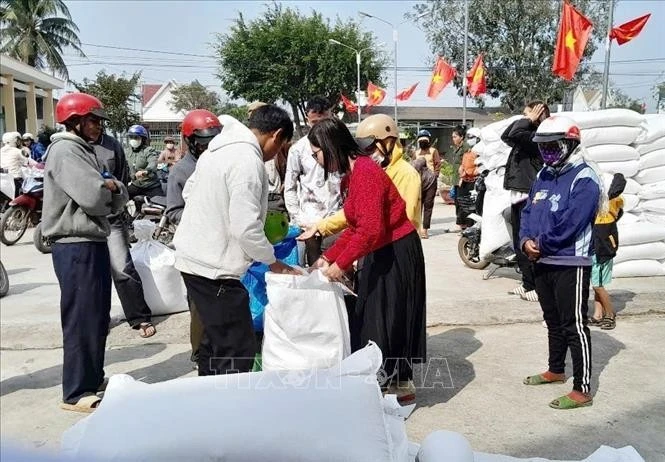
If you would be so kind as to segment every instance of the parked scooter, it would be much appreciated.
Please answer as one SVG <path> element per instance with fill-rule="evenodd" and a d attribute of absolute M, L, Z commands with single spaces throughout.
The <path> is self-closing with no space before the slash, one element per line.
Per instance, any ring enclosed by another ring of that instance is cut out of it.
<path fill-rule="evenodd" d="M 7 271 L 1 261 L 0 262 L 0 298 L 4 297 L 8 293 L 9 289 L 9 283 Z"/>
<path fill-rule="evenodd" d="M 44 182 L 42 169 L 36 168 L 31 170 L 29 174 L 25 176 L 21 190 L 21 194 L 10 202 L 8 208 L 0 221 L 0 241 L 8 246 L 13 245 L 19 241 L 24 234 L 30 224 L 37 225 L 41 219 L 43 199 Z"/>
<path fill-rule="evenodd" d="M 154 239 L 166 245 L 170 245 L 176 230 L 176 226 L 170 223 L 165 213 L 166 209 L 166 197 L 162 196 L 157 196 L 150 198 L 141 195 L 133 197 L 133 205 L 129 204 L 128 211 L 132 222 L 136 220 L 147 219 L 156 223 L 156 227 L 153 235 Z M 130 235 L 130 243 L 138 242 L 131 232 Z"/>
<path fill-rule="evenodd" d="M 512 242 L 505 244 L 497 249 L 488 257 L 481 259 L 480 254 L 481 228 L 484 199 L 487 189 L 484 179 L 494 170 L 485 170 L 476 179 L 475 188 L 469 199 L 460 201 L 460 206 L 469 213 L 468 217 L 476 223 L 462 232 L 458 245 L 458 252 L 463 262 L 469 267 L 475 269 L 483 269 L 492 264 L 492 268 L 483 275 L 483 279 L 489 279 L 498 268 L 509 267 L 517 269 L 517 261 Z M 511 212 L 509 206 L 502 214 L 509 228 Z"/>

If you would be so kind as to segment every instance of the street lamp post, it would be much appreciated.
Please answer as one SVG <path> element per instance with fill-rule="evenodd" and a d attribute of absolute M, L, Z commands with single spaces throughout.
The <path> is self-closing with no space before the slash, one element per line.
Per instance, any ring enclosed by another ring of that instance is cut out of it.
<path fill-rule="evenodd" d="M 356 57 L 357 81 L 357 95 L 356 100 L 357 104 L 357 108 L 358 124 L 361 120 L 361 111 L 360 96 L 361 92 L 360 81 L 360 75 L 361 53 L 372 48 L 368 47 L 360 50 L 340 42 L 334 39 L 329 39 L 329 43 L 337 45 L 342 46 L 351 50 L 355 53 Z"/>
<path fill-rule="evenodd" d="M 406 20 L 396 25 L 386 20 L 370 14 L 363 12 L 359 11 L 358 14 L 365 17 L 375 19 L 388 25 L 392 28 L 394 47 L 394 63 L 393 67 L 394 73 L 394 119 L 396 123 L 398 122 L 397 109 L 397 97 L 398 93 L 397 78 L 397 68 L 398 46 L 398 27 L 409 21 L 410 20 Z M 425 12 L 413 19 L 416 20 L 421 18 L 429 14 L 428 12 Z"/>

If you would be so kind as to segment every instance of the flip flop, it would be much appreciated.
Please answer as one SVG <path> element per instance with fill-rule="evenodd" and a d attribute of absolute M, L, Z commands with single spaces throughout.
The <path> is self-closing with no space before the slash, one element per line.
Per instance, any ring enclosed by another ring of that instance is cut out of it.
<path fill-rule="evenodd" d="M 550 384 L 565 383 L 565 378 L 562 380 L 555 380 L 551 381 L 546 379 L 542 374 L 536 374 L 538 375 L 529 376 L 524 379 L 523 382 L 526 385 L 537 385 Z"/>
<path fill-rule="evenodd" d="M 581 402 L 571 399 L 567 394 L 561 397 L 554 400 L 549 403 L 549 406 L 554 409 L 573 409 L 592 406 L 593 402 L 593 398 L 588 400 L 589 401 Z"/>
<path fill-rule="evenodd" d="M 95 395 L 88 395 L 80 398 L 76 404 L 61 403 L 60 406 L 61 409 L 74 412 L 87 413 L 91 413 L 95 411 L 101 402 L 101 398 Z"/>
<path fill-rule="evenodd" d="M 156 329 L 152 323 L 148 322 L 144 322 L 139 325 L 139 334 L 141 338 L 147 338 L 151 337 L 156 334 Z M 151 333 L 150 329 L 152 329 Z"/>

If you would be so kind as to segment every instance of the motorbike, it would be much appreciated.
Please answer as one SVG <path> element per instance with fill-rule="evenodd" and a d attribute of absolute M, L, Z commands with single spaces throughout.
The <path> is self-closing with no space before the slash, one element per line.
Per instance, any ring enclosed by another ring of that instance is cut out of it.
<path fill-rule="evenodd" d="M 517 261 L 512 242 L 507 243 L 492 252 L 490 256 L 484 258 L 480 257 L 481 228 L 484 199 L 487 189 L 484 179 L 494 170 L 483 170 L 476 180 L 473 190 L 469 196 L 458 198 L 459 204 L 468 214 L 469 219 L 474 220 L 474 225 L 464 230 L 461 234 L 458 244 L 458 253 L 465 265 L 473 269 L 484 269 L 491 265 L 494 266 L 483 275 L 484 280 L 489 279 L 499 268 L 508 267 L 517 269 Z M 511 208 L 509 206 L 501 213 L 508 227 L 510 225 Z"/>
<path fill-rule="evenodd" d="M 139 195 L 134 197 L 133 201 L 128 206 L 128 211 L 131 218 L 131 222 L 142 219 L 147 219 L 156 223 L 156 227 L 153 235 L 154 239 L 166 245 L 170 245 L 174 236 L 176 228 L 174 224 L 170 223 L 166 214 L 166 197 L 162 196 L 155 196 L 151 198 Z M 134 243 L 138 241 L 130 231 L 130 242 Z"/>
<path fill-rule="evenodd" d="M 9 283 L 7 271 L 1 261 L 0 262 L 0 298 L 4 297 L 8 293 L 9 289 Z"/>
<path fill-rule="evenodd" d="M 0 241 L 8 246 L 13 245 L 19 241 L 24 234 L 30 224 L 37 225 L 41 220 L 44 187 L 43 170 L 38 168 L 32 169 L 24 178 L 20 194 L 10 202 L 7 209 L 0 220 Z"/>

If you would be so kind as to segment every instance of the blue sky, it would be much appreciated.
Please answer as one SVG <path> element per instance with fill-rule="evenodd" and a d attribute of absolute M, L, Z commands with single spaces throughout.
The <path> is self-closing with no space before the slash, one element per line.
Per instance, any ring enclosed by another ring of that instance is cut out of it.
<path fill-rule="evenodd" d="M 79 81 L 103 69 L 110 73 L 132 72 L 142 70 L 145 83 L 161 83 L 172 78 L 179 82 L 188 82 L 195 79 L 218 90 L 219 85 L 214 76 L 215 58 L 183 56 L 132 51 L 101 47 L 93 45 L 154 50 L 173 53 L 212 54 L 209 45 L 217 32 L 225 32 L 240 11 L 249 19 L 255 18 L 264 11 L 265 1 L 115 1 L 79 0 L 66 2 L 75 21 L 81 30 L 79 36 L 88 59 L 82 59 L 69 52 L 65 55 L 71 79 Z M 652 110 L 656 104 L 651 95 L 653 84 L 665 78 L 665 0 L 621 0 L 615 10 L 615 26 L 648 12 L 653 13 L 649 23 L 638 38 L 620 47 L 612 45 L 612 61 L 651 60 L 638 63 L 614 63 L 611 68 L 611 80 L 632 97 L 644 100 Z M 400 23 L 416 2 L 402 1 L 328 1 L 287 1 L 281 2 L 308 14 L 313 8 L 327 17 L 358 18 L 357 12 L 362 11 L 379 16 L 392 23 Z M 432 56 L 423 32 L 411 23 L 405 23 L 399 27 L 398 67 L 424 66 L 431 61 Z M 398 72 L 398 89 L 405 88 L 418 81 L 422 82 L 408 104 L 413 105 L 461 106 L 462 100 L 450 86 L 433 103 L 425 94 L 431 73 L 424 71 Z M 386 42 L 385 51 L 392 57 L 392 32 L 389 26 L 366 17 L 362 22 L 363 29 L 373 30 L 379 42 Z M 602 46 L 592 60 L 601 71 L 605 52 Z M 392 70 L 385 75 L 389 95 L 392 94 Z M 392 105 L 392 98 L 388 97 L 384 104 Z M 595 34 L 606 26 L 598 24 Z M 349 51 L 349 61 L 356 59 Z"/>

